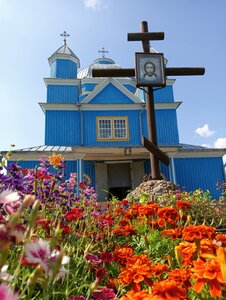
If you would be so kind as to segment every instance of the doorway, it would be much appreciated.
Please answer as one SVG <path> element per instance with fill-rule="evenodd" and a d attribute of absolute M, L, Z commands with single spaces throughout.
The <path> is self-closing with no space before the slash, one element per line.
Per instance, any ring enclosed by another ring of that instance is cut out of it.
<path fill-rule="evenodd" d="M 112 195 L 120 200 L 121 200 L 126 197 L 126 196 L 131 189 L 132 188 L 131 171 L 131 163 L 129 162 L 121 162 L 119 163 L 108 163 L 107 166 L 108 187 L 109 194 L 108 198 L 112 198 Z"/>

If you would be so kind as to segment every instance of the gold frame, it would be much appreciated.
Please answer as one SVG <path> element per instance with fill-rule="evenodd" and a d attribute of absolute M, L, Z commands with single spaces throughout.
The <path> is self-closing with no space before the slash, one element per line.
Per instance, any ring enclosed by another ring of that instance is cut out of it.
<path fill-rule="evenodd" d="M 128 141 L 129 139 L 129 133 L 128 120 L 128 116 L 97 116 L 96 119 L 96 131 L 97 141 Z M 113 121 L 117 119 L 122 119 L 126 120 L 126 138 L 115 138 L 114 135 L 114 123 Z M 100 138 L 99 135 L 99 120 L 111 120 L 111 130 L 112 138 L 108 139 L 109 138 Z"/>

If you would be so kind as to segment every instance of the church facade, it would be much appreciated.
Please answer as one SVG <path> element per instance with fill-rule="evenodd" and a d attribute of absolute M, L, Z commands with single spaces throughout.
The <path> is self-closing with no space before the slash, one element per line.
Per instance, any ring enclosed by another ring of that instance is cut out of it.
<path fill-rule="evenodd" d="M 67 179 L 70 173 L 77 173 L 78 181 L 88 180 L 89 184 L 95 188 L 100 200 L 106 199 L 110 192 L 120 198 L 124 197 L 127 191 L 133 189 L 141 183 L 144 176 L 150 174 L 149 152 L 142 145 L 142 136 L 148 136 L 144 91 L 137 89 L 134 78 L 92 78 L 92 69 L 122 68 L 104 55 L 86 68 L 80 69 L 80 63 L 79 59 L 68 46 L 65 40 L 63 46 L 53 53 L 49 59 L 51 73 L 50 78 L 44 78 L 47 90 L 46 102 L 39 104 L 45 115 L 45 141 L 43 146 L 11 151 L 12 155 L 9 160 L 14 162 L 20 160 L 19 164 L 24 168 L 32 168 L 39 164 L 39 159 L 43 154 L 47 157 L 53 153 L 61 153 L 66 161 L 66 175 Z M 199 188 L 210 191 L 214 199 L 220 196 L 216 188 L 217 181 L 225 181 L 222 157 L 226 149 L 212 149 L 180 143 L 178 130 L 177 115 L 177 109 L 182 103 L 174 101 L 173 86 L 175 79 L 166 79 L 166 87 L 154 91 L 155 110 L 158 146 L 171 158 L 169 166 L 160 163 L 160 167 L 163 178 L 176 184 L 189 192 Z"/>

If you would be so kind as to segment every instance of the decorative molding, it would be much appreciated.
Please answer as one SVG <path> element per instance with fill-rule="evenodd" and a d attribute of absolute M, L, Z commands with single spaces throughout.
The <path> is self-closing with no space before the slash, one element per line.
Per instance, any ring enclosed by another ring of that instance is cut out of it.
<path fill-rule="evenodd" d="M 45 81 L 46 86 L 51 85 L 60 85 L 71 86 L 75 86 L 80 84 L 80 79 L 71 79 L 55 78 L 44 78 L 44 83 Z"/>

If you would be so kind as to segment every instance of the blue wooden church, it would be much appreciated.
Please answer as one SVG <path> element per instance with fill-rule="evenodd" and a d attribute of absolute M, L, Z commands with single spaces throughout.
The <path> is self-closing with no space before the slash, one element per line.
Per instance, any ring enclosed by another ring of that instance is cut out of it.
<path fill-rule="evenodd" d="M 127 191 L 135 188 L 141 183 L 144 175 L 150 173 L 149 153 L 142 145 L 141 136 L 148 136 L 144 92 L 136 87 L 135 78 L 93 78 L 92 69 L 122 68 L 111 59 L 106 57 L 103 50 L 102 57 L 95 59 L 92 64 L 85 68 L 80 68 L 80 61 L 64 40 L 64 45 L 51 55 L 48 60 L 51 72 L 50 78 L 44 78 L 47 89 L 47 98 L 45 103 L 38 103 L 45 114 L 45 142 L 42 146 L 23 149 L 13 151 L 10 160 L 15 161 L 20 160 L 19 164 L 24 168 L 30 168 L 39 164 L 39 159 L 43 154 L 47 157 L 53 153 L 61 153 L 66 160 L 66 176 L 75 171 L 80 181 L 86 178 L 91 186 L 95 187 L 101 201 L 108 197 L 107 190 L 120 198 L 125 195 Z M 164 178 L 179 185 L 188 191 L 192 191 L 198 188 L 209 190 L 215 199 L 220 195 L 216 188 L 216 182 L 225 180 L 222 157 L 226 149 L 212 149 L 180 143 L 178 134 L 177 109 L 181 103 L 174 101 L 173 86 L 175 79 L 167 79 L 166 87 L 154 91 L 157 134 L 158 144 L 162 151 L 166 152 L 170 158 L 170 165 L 167 167 L 161 163 L 161 173 Z"/>

